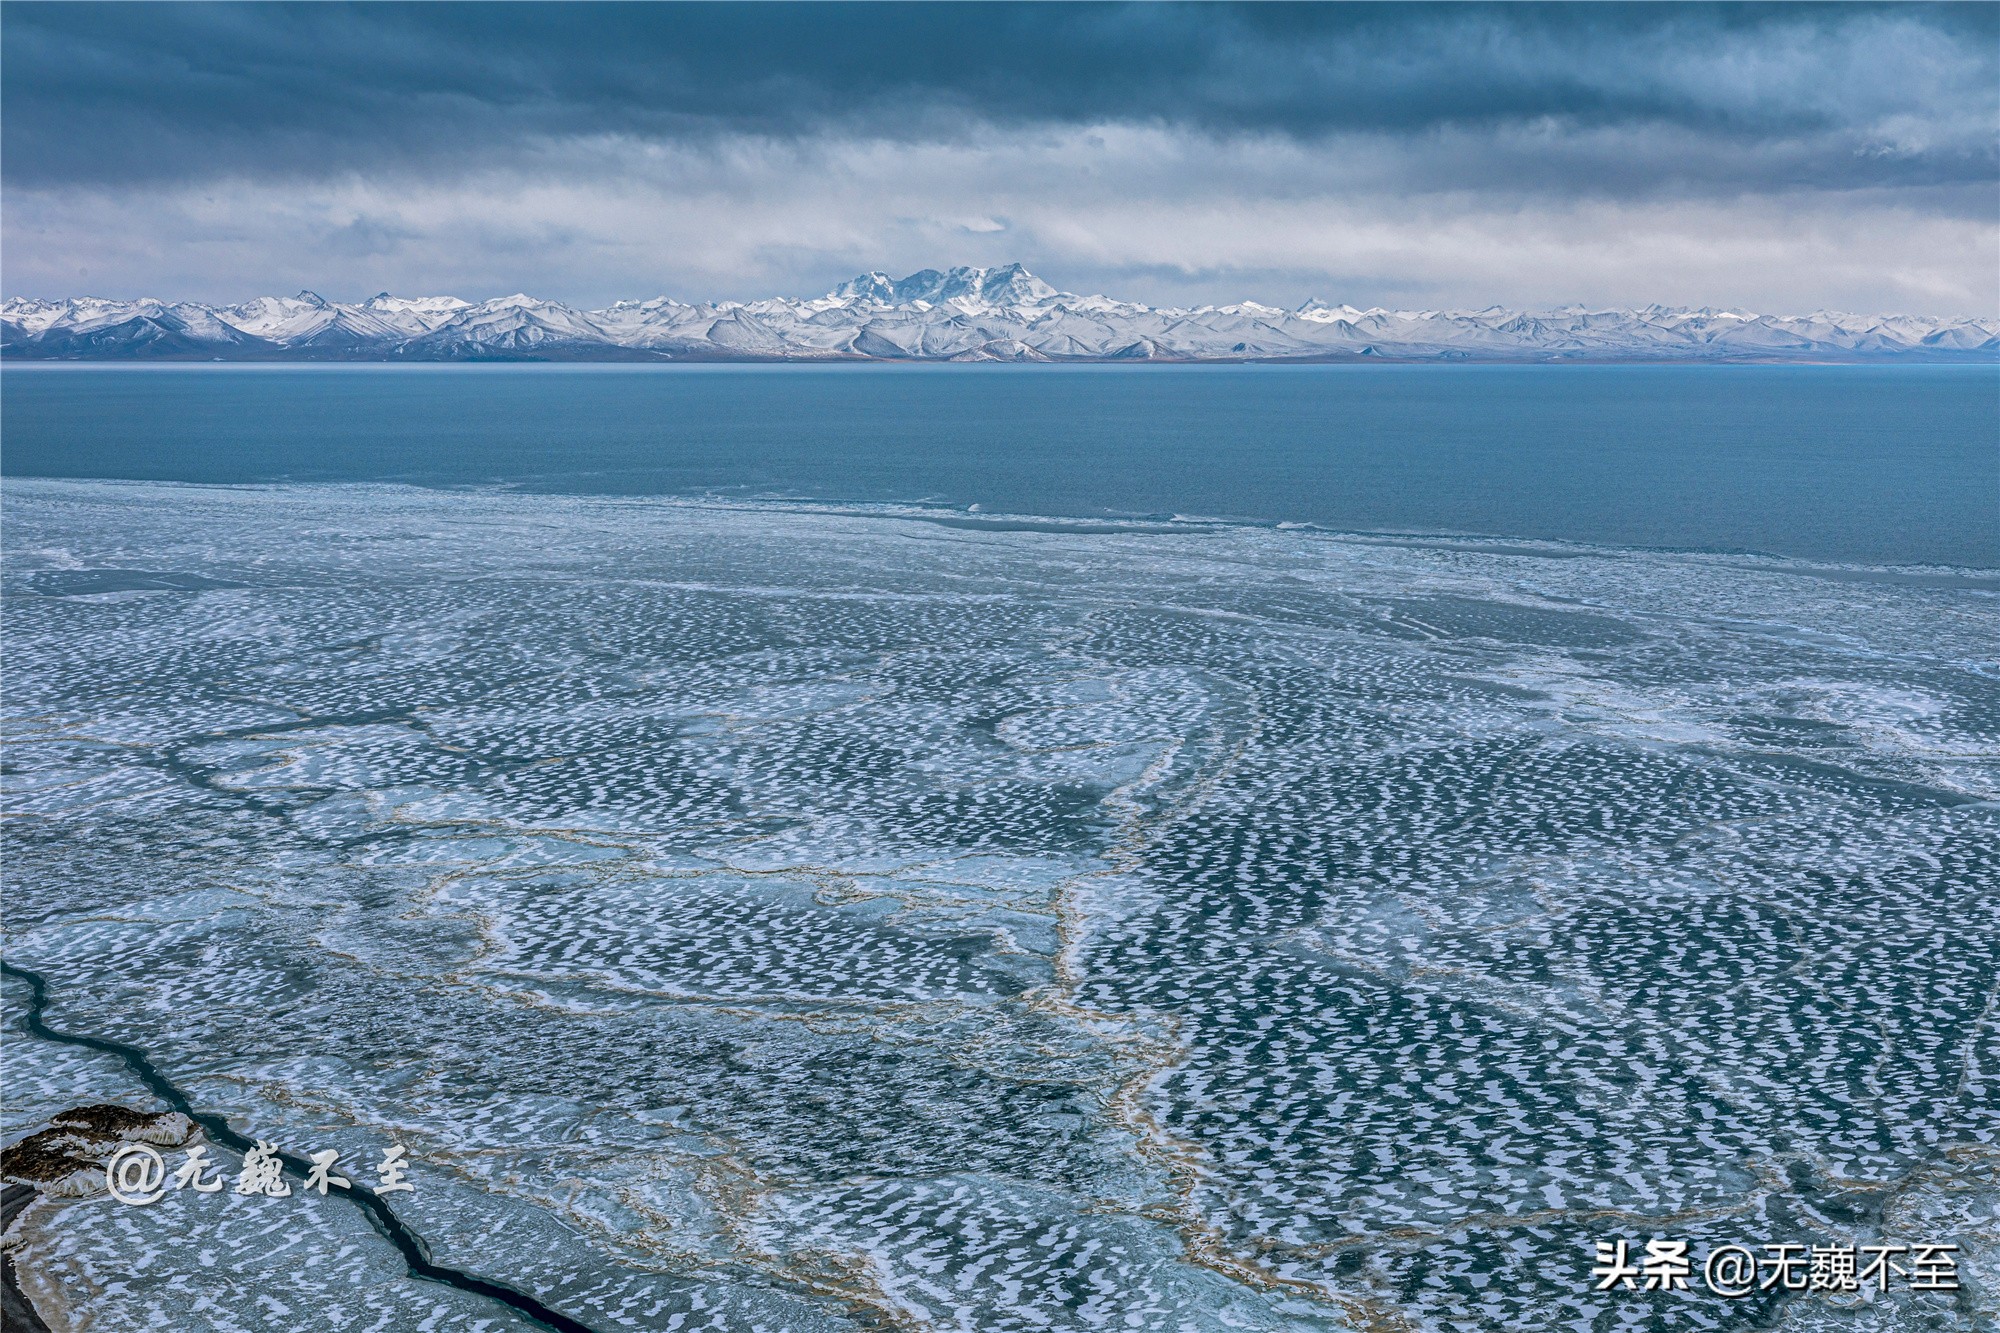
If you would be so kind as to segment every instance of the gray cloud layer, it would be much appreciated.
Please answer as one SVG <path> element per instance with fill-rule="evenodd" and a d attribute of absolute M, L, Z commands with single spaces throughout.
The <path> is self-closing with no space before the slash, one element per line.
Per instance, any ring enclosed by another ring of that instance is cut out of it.
<path fill-rule="evenodd" d="M 639 294 L 747 295 L 828 281 L 852 268 L 1023 258 L 1071 287 L 1122 281 L 1138 297 L 1319 294 L 1353 299 L 1778 301 L 1986 311 L 1995 303 L 1994 219 L 2000 204 L 2000 7 L 808 5 L 9 5 L 0 50 L 8 288 L 132 284 L 166 295 L 224 296 L 291 277 L 326 285 L 541 289 L 580 300 Z M 1510 271 L 1496 256 L 1510 246 L 1546 271 Z"/>

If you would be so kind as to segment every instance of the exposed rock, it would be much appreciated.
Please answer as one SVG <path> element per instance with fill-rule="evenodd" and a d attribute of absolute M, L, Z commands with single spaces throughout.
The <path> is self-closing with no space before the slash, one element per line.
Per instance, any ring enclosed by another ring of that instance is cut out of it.
<path fill-rule="evenodd" d="M 178 1112 L 144 1112 L 113 1104 L 93 1104 L 72 1108 L 50 1117 L 51 1125 L 124 1140 L 172 1146 L 186 1141 L 194 1133 L 194 1125 L 188 1117 Z"/>
<path fill-rule="evenodd" d="M 174 1147 L 188 1141 L 196 1131 L 192 1120 L 178 1112 L 147 1112 L 112 1104 L 90 1104 L 69 1109 L 50 1116 L 50 1126 L 0 1150 L 0 1177 L 39 1188 L 46 1195 L 75 1197 L 104 1189 L 105 1163 L 113 1148 L 119 1143 L 138 1142 Z"/>

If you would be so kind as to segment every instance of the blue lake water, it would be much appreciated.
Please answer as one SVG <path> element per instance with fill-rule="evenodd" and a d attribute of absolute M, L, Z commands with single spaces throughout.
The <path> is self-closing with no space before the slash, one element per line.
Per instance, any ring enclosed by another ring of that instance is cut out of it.
<path fill-rule="evenodd" d="M 1616 545 L 1766 552 L 1819 560 L 2000 565 L 2000 371 L 1992 367 L 423 367 L 294 368 L 8 368 L 1 411 L 6 475 L 208 482 L 391 481 L 438 487 L 500 482 L 532 490 L 638 495 L 716 492 L 874 502 L 915 502 L 1051 515 L 1175 513 L 1364 530 L 1471 533 Z"/>

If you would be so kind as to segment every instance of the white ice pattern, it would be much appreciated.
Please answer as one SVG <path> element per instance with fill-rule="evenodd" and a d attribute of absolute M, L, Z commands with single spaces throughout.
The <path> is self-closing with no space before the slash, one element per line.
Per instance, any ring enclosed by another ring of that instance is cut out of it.
<path fill-rule="evenodd" d="M 394 1206 L 451 1261 L 527 1286 L 594 1329 L 962 1329 L 1979 1329 L 1999 1301 L 2000 611 L 1992 579 L 1730 557 L 1357 537 L 1196 524 L 1073 532 L 1057 521 L 967 529 L 911 512 L 317 488 L 218 489 L 17 481 L 8 494 L 9 959 L 51 978 L 53 1024 L 138 1045 L 200 1103 L 283 1145 L 337 1145 L 350 1165 L 404 1143 L 424 1185 Z M 316 1194 L 279 1201 L 184 1195 L 143 1211 L 88 1197 L 31 1216 L 20 1267 L 104 1327 L 267 1328 L 351 1279 L 371 1293 L 327 1327 L 516 1328 L 479 1299 L 412 1282 L 356 1213 Z M 1594 1240 L 1613 1235 L 1719 1242 L 1957 1241 L 1967 1292 L 1857 1305 L 1588 1290 Z M 118 1085 L 116 1066 L 22 1039 L 7 1044 L 10 1125 Z"/>

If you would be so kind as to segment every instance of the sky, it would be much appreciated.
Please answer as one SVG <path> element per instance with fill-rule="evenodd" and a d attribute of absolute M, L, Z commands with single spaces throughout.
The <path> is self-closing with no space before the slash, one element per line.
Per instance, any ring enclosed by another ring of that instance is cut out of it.
<path fill-rule="evenodd" d="M 856 273 L 1019 261 L 1059 288 L 1177 306 L 1251 298 L 1288 307 L 1309 298 L 1402 308 L 1705 305 L 1788 314 L 1820 309 L 1990 316 L 2000 312 L 2000 5 L 1148 5 L 44 4 L 10 0 L 0 12 L 0 291 L 9 296 L 93 295 L 229 302 L 309 288 L 338 301 L 389 292 L 482 298 L 522 291 L 583 306 L 663 295 L 695 300 L 817 295 Z"/>

